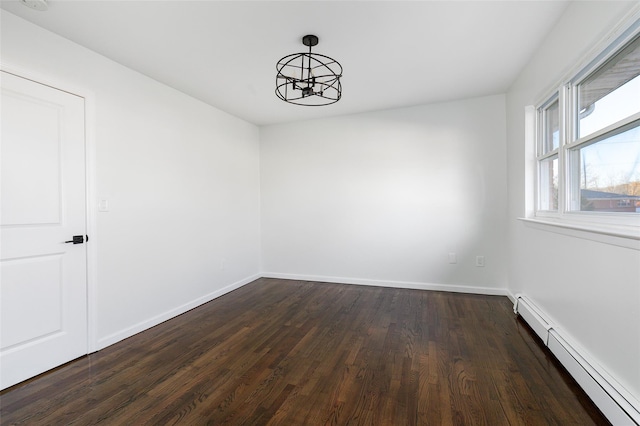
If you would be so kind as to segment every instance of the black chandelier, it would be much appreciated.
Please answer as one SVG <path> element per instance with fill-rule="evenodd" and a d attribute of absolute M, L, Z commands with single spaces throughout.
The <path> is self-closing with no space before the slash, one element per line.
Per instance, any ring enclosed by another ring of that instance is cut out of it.
<path fill-rule="evenodd" d="M 309 47 L 308 53 L 297 53 L 286 56 L 279 60 L 276 66 L 277 72 L 275 93 L 281 99 L 292 104 L 308 106 L 318 106 L 332 104 L 340 100 L 342 91 L 340 80 L 342 76 L 342 66 L 335 60 L 327 56 L 311 52 L 312 46 L 318 45 L 318 37 L 314 35 L 306 35 L 301 39 L 304 45 Z"/>

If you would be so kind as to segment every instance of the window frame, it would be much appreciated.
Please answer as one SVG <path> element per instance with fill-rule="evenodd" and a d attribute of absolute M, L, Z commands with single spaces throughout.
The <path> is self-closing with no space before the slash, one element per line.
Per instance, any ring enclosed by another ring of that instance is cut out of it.
<path fill-rule="evenodd" d="M 631 42 L 640 36 L 640 19 L 636 19 L 627 29 L 595 55 L 586 64 L 576 69 L 551 91 L 550 89 L 540 102 L 536 103 L 534 121 L 535 171 L 533 201 L 533 214 L 529 219 L 547 222 L 557 226 L 563 226 L 601 233 L 606 233 L 611 229 L 611 235 L 622 236 L 640 240 L 640 212 L 592 212 L 579 210 L 580 196 L 579 154 L 580 149 L 607 139 L 612 136 L 640 125 L 640 112 L 634 114 L 580 138 L 578 132 L 579 121 L 578 86 L 596 72 Z M 558 156 L 558 210 L 541 210 L 542 195 L 541 174 L 542 162 Z M 557 149 L 544 152 L 543 145 L 545 141 L 545 112 L 557 99 L 559 107 L 559 141 Z"/>
<path fill-rule="evenodd" d="M 561 150 L 563 142 L 563 124 L 560 118 L 562 109 L 559 91 L 555 91 L 546 101 L 536 108 L 536 135 L 535 139 L 536 159 L 536 172 L 535 209 L 536 215 L 551 217 L 557 216 L 561 209 L 561 202 L 560 198 L 562 192 L 561 187 L 563 180 L 561 176 Z M 542 163 L 546 161 L 552 161 L 558 158 L 558 178 L 557 187 L 558 191 L 557 210 L 542 209 L 540 205 L 544 202 L 542 192 L 542 186 L 543 177 L 541 172 L 542 168 Z M 557 102 L 558 104 L 558 111 L 559 139 L 557 148 L 553 148 L 545 152 L 545 148 L 547 132 L 548 109 Z"/>

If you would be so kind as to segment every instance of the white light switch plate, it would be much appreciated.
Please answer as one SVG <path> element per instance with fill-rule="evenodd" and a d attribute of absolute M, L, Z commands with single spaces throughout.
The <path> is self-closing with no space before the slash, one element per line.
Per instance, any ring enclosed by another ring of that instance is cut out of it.
<path fill-rule="evenodd" d="M 108 199 L 100 199 L 98 205 L 98 211 L 101 212 L 108 212 L 109 210 L 109 203 Z"/>

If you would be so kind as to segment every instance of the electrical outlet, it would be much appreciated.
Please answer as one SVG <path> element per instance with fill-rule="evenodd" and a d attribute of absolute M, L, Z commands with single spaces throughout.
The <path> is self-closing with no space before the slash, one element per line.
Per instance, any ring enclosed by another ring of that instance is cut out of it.
<path fill-rule="evenodd" d="M 485 265 L 485 257 L 483 256 L 476 256 L 476 260 L 475 265 L 477 267 L 484 267 Z"/>
<path fill-rule="evenodd" d="M 457 264 L 457 254 L 455 253 L 449 253 L 449 264 Z"/>

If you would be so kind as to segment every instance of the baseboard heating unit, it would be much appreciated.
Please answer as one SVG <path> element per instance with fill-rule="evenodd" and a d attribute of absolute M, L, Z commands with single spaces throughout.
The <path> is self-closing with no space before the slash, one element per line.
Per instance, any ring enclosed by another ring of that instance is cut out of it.
<path fill-rule="evenodd" d="M 576 345 L 572 343 L 568 337 L 549 320 L 547 315 L 535 306 L 533 302 L 525 296 L 516 294 L 514 308 L 514 312 L 522 317 L 540 338 L 607 418 L 614 426 L 640 425 L 640 403 L 632 396 L 582 350 Z"/>

